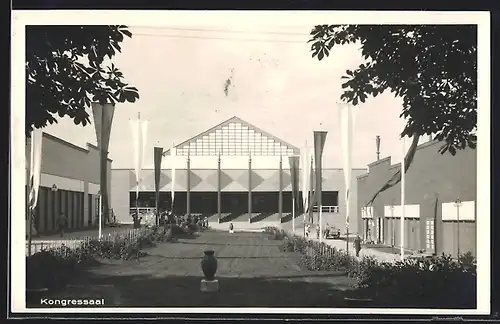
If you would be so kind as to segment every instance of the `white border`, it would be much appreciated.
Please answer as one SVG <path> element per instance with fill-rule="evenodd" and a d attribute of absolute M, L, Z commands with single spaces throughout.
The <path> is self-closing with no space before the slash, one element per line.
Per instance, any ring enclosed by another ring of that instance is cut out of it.
<path fill-rule="evenodd" d="M 253 26 L 257 20 L 261 25 L 290 25 L 311 27 L 321 23 L 352 24 L 478 24 L 478 108 L 478 143 L 477 154 L 478 162 L 477 203 L 477 213 L 481 215 L 490 215 L 490 24 L 490 12 L 465 12 L 394 11 L 390 12 L 358 11 L 317 12 L 313 11 L 288 11 L 284 12 L 268 11 L 106 11 L 49 11 L 27 11 L 13 10 L 12 15 L 12 47 L 11 142 L 11 194 L 12 200 L 11 231 L 11 308 L 11 312 L 44 313 L 55 313 L 56 309 L 25 309 L 25 272 L 24 211 L 25 192 L 24 188 L 25 156 L 24 116 L 25 106 L 25 42 L 25 26 L 40 24 L 124 24 L 132 26 L 191 25 L 195 22 L 201 25 L 222 25 Z M 69 308 L 57 309 L 60 313 L 107 313 L 111 312 L 124 313 L 185 313 L 257 313 L 330 314 L 348 313 L 355 314 L 434 314 L 447 315 L 490 314 L 490 217 L 480 217 L 477 221 L 478 238 L 477 245 L 477 254 L 478 266 L 477 270 L 478 284 L 477 310 L 375 309 L 303 308 L 136 308 Z"/>

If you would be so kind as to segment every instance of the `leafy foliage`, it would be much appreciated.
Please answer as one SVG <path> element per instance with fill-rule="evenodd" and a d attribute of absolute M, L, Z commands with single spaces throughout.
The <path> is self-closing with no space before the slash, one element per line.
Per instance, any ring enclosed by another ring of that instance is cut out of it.
<path fill-rule="evenodd" d="M 56 117 L 70 116 L 76 125 L 85 125 L 90 122 L 88 110 L 93 102 L 105 103 L 110 102 L 135 102 L 139 97 L 138 89 L 124 82 L 124 77 L 122 72 L 112 64 L 106 68 L 104 62 L 106 58 L 111 59 L 116 53 L 121 51 L 120 43 L 127 37 L 132 37 L 131 33 L 126 26 L 107 26 L 103 25 L 95 26 L 90 25 L 82 26 L 75 25 L 61 26 L 45 25 L 47 26 L 27 26 L 26 31 L 26 133 L 29 134 L 33 128 L 41 128 L 57 122 Z"/>
<path fill-rule="evenodd" d="M 458 307 L 472 307 L 476 294 L 476 261 L 470 252 L 460 256 L 458 260 L 454 260 L 448 255 L 430 258 L 419 257 L 396 261 L 392 263 L 386 262 L 380 262 L 372 256 L 357 258 L 342 250 L 338 250 L 323 243 L 315 242 L 273 227 L 269 227 L 264 230 L 273 240 L 282 235 L 283 244 L 280 251 L 287 252 L 300 252 L 299 266 L 311 271 L 345 271 L 348 277 L 354 280 L 354 295 L 358 294 L 362 297 L 371 296 L 379 303 L 394 307 L 396 306 L 411 307 L 416 305 L 434 307 L 441 305 L 451 308 Z"/>
<path fill-rule="evenodd" d="M 476 147 L 477 105 L 477 27 L 472 25 L 318 25 L 311 30 L 311 55 L 319 60 L 328 57 L 333 47 L 353 43 L 360 44 L 362 55 L 366 62 L 353 70 L 347 70 L 342 86 L 344 90 L 341 99 L 354 105 L 364 103 L 369 96 L 375 97 L 387 90 L 404 100 L 401 115 L 408 122 L 400 135 L 414 138 L 406 156 L 406 171 L 411 164 L 421 134 L 433 135 L 439 140 L 445 143 L 439 150 L 442 154 L 448 152 L 454 156 L 458 150 Z M 377 194 L 399 182 L 401 175 L 399 171 L 373 198 L 368 204 L 374 201 Z"/>

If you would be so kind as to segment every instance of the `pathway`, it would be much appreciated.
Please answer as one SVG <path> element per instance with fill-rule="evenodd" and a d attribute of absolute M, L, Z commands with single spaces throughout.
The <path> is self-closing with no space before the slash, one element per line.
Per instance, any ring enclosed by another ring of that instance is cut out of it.
<path fill-rule="evenodd" d="M 230 234 L 226 232 L 205 231 L 199 237 L 188 239 L 181 239 L 176 243 L 164 243 L 147 250 L 149 255 L 138 260 L 120 261 L 107 261 L 102 265 L 77 275 L 71 285 L 64 291 L 50 296 L 50 298 L 82 297 L 91 298 L 104 298 L 107 306 L 142 307 L 146 306 L 167 307 L 347 307 L 344 296 L 353 283 L 344 273 L 334 272 L 315 272 L 302 269 L 297 265 L 299 254 L 279 251 L 282 241 L 269 240 L 267 235 L 262 233 L 238 233 Z M 220 287 L 217 293 L 200 293 L 200 281 L 203 277 L 200 264 L 203 252 L 208 249 L 213 249 L 218 260 L 218 269 L 216 275 Z"/>

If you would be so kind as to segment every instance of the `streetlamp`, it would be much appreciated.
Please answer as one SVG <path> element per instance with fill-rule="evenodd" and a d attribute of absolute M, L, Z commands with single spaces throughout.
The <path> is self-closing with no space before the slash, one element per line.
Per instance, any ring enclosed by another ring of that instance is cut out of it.
<path fill-rule="evenodd" d="M 460 256 L 460 208 L 462 204 L 460 198 L 457 198 L 454 203 L 455 208 L 456 206 L 457 218 L 457 260 Z"/>

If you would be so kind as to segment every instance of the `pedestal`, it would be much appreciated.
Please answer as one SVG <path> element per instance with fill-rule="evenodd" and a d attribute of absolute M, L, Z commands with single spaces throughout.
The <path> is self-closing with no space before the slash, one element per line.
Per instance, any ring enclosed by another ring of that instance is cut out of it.
<path fill-rule="evenodd" d="M 202 279 L 201 282 L 201 286 L 200 288 L 201 292 L 217 292 L 219 288 L 218 281 L 217 279 L 211 281 L 204 279 Z"/>

